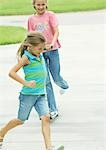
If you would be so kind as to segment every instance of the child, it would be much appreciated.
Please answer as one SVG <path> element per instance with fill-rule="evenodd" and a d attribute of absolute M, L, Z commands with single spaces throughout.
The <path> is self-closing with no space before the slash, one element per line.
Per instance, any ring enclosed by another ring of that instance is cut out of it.
<path fill-rule="evenodd" d="M 47 84 L 46 83 L 47 97 L 48 103 L 50 111 L 50 115 L 51 119 L 53 119 L 58 116 L 58 110 L 57 108 L 55 99 L 52 85 L 50 80 L 49 73 L 51 73 L 51 75 L 54 81 L 57 85 L 63 89 L 67 89 L 68 87 L 68 85 L 66 81 L 61 77 L 60 72 L 60 64 L 58 48 L 62 47 L 61 46 L 58 40 L 59 33 L 58 26 L 58 22 L 56 17 L 54 13 L 50 11 L 47 11 L 47 0 L 33 0 L 33 5 L 36 11 L 36 13 L 30 16 L 28 20 L 28 31 L 30 32 L 32 31 L 36 31 L 40 32 L 45 36 L 46 40 L 46 49 L 44 53 L 43 54 L 46 64 L 48 73 Z M 63 91 L 62 89 L 61 91 Z"/>
<path fill-rule="evenodd" d="M 9 76 L 15 80 L 23 85 L 23 87 L 20 93 L 19 99 L 20 101 L 18 115 L 17 119 L 13 119 L 0 130 L 0 140 L 1 144 L 0 146 L 2 146 L 3 139 L 6 133 L 11 129 L 19 125 L 21 125 L 26 121 L 24 120 L 28 120 L 29 116 L 30 113 L 33 107 L 35 108 L 38 114 L 41 121 L 42 132 L 44 139 L 45 145 L 45 149 L 48 150 L 53 150 L 52 145 L 51 147 L 50 130 L 50 121 L 49 110 L 46 97 L 45 98 L 46 92 L 45 87 L 46 75 L 47 75 L 46 71 L 45 62 L 42 55 L 40 54 L 43 50 L 45 46 L 45 39 L 40 33 L 36 33 L 32 32 L 34 33 L 29 33 L 20 47 L 17 53 L 20 57 L 17 64 L 13 67 L 9 73 Z M 25 74 L 25 79 L 22 78 L 17 74 L 18 70 L 22 68 L 22 66 Z M 61 150 L 65 148 L 62 146 L 56 149 L 57 150 Z"/>

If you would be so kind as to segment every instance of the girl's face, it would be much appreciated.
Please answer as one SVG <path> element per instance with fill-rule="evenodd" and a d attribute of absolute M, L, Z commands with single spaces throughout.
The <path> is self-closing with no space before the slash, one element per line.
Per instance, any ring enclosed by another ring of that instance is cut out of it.
<path fill-rule="evenodd" d="M 46 10 L 47 4 L 47 0 L 36 0 L 35 3 L 35 5 L 34 5 L 36 9 L 36 13 L 39 15 L 42 15 Z"/>
<path fill-rule="evenodd" d="M 30 51 L 32 54 L 33 55 L 37 56 L 38 58 L 41 52 L 42 53 L 44 49 L 45 45 L 45 43 L 41 43 L 36 46 L 31 46 Z"/>

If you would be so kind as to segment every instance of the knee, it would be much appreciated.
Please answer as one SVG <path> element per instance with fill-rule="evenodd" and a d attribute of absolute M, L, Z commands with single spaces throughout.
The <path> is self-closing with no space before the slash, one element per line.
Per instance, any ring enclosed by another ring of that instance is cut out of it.
<path fill-rule="evenodd" d="M 24 124 L 24 121 L 18 119 L 18 125 L 20 125 Z"/>
<path fill-rule="evenodd" d="M 23 121 L 19 119 L 15 119 L 12 121 L 16 122 L 17 125 L 21 125 L 24 124 L 24 121 Z"/>
<path fill-rule="evenodd" d="M 49 115 L 41 117 L 41 121 L 42 119 L 43 124 L 46 124 L 50 123 L 50 116 Z"/>
<path fill-rule="evenodd" d="M 60 82 L 60 78 L 59 77 L 55 77 L 54 79 L 53 77 L 53 81 L 57 84 Z"/>

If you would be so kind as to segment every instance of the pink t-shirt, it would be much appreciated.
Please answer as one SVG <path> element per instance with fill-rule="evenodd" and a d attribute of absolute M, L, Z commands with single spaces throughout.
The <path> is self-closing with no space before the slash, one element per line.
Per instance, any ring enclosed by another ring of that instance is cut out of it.
<path fill-rule="evenodd" d="M 39 14 L 39 16 L 35 14 L 31 15 L 28 20 L 28 30 L 29 32 L 36 31 L 42 33 L 43 33 L 43 34 L 45 37 L 48 44 L 51 44 L 53 37 L 53 28 L 57 26 L 58 26 L 58 22 L 56 16 L 53 12 L 49 11 L 47 11 L 42 15 L 40 16 Z M 54 45 L 53 49 L 57 49 L 61 47 L 60 42 L 59 44 L 59 40 L 58 39 Z"/>

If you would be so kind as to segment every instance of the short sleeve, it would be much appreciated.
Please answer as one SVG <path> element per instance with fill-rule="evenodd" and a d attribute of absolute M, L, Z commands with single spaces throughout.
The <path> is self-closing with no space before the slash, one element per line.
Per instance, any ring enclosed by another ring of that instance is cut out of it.
<path fill-rule="evenodd" d="M 30 32 L 34 31 L 33 22 L 32 16 L 28 18 L 27 24 L 27 28 L 28 32 Z"/>
<path fill-rule="evenodd" d="M 55 13 L 51 12 L 50 13 L 49 18 L 50 24 L 52 27 L 56 27 L 58 25 L 58 21 L 56 16 Z"/>

